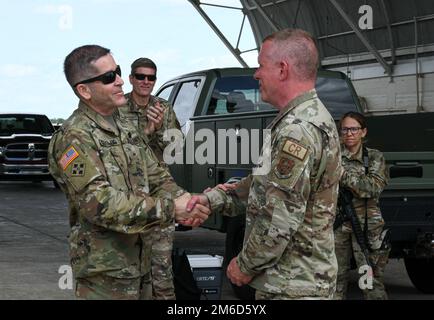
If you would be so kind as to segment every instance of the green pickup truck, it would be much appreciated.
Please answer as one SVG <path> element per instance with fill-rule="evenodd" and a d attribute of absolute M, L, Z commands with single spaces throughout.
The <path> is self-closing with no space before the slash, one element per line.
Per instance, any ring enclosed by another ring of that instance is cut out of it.
<path fill-rule="evenodd" d="M 192 192 L 202 192 L 205 188 L 229 181 L 235 181 L 249 174 L 257 160 L 257 156 L 263 140 L 263 131 L 276 115 L 278 111 L 261 100 L 257 81 L 253 79 L 254 68 L 224 68 L 196 72 L 181 76 L 167 82 L 156 92 L 158 96 L 171 102 L 177 115 L 186 138 L 183 155 L 183 161 L 170 165 L 171 172 L 178 184 Z M 404 258 L 408 274 L 415 287 L 426 293 L 434 293 L 434 113 L 368 116 L 368 146 L 384 151 L 391 179 L 388 186 L 381 196 L 380 205 L 387 224 L 391 229 L 392 251 L 391 258 Z M 316 87 L 319 96 L 336 121 L 347 111 L 362 111 L 358 97 L 350 81 L 343 73 L 332 71 L 319 71 Z M 244 216 L 231 218 L 214 215 L 209 218 L 204 227 L 226 232 L 226 242 L 225 261 L 227 262 L 238 253 L 242 245 L 244 230 Z M 215 141 L 211 141 L 213 147 L 205 151 L 206 158 L 216 160 L 205 162 L 196 160 L 191 154 L 204 151 L 203 144 L 206 138 L 200 132 L 215 132 Z M 230 131 L 236 135 L 232 143 L 232 149 L 226 144 L 227 136 L 218 134 L 223 130 Z M 239 297 L 249 297 L 248 287 L 233 287 Z"/>

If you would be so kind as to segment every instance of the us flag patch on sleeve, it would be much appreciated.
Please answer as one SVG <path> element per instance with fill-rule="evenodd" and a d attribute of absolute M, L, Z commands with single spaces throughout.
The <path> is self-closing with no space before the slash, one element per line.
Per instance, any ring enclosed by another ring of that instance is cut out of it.
<path fill-rule="evenodd" d="M 63 155 L 59 162 L 63 169 L 64 171 L 69 166 L 71 162 L 79 156 L 79 154 L 73 146 L 71 146 Z"/>

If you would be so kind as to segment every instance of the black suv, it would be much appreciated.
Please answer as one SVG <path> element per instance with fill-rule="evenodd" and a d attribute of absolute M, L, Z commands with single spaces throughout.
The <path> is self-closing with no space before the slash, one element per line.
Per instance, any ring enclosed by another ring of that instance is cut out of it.
<path fill-rule="evenodd" d="M 54 133 L 54 128 L 47 116 L 39 114 L 19 114 L 12 113 L 8 114 L 0 114 L 0 180 L 25 180 L 36 181 L 53 180 L 48 169 L 47 154 L 48 146 L 53 133 Z"/>

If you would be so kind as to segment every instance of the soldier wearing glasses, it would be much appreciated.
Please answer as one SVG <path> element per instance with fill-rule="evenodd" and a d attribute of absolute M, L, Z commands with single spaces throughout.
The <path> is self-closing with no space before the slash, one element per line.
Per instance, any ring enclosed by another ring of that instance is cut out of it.
<path fill-rule="evenodd" d="M 121 115 L 130 121 L 138 130 L 143 140 L 147 142 L 162 165 L 164 165 L 163 153 L 165 147 L 171 142 L 163 140 L 165 131 L 171 129 L 177 129 L 182 140 L 182 135 L 180 130 L 180 126 L 172 107 L 169 102 L 158 97 L 151 95 L 157 78 L 157 66 L 150 58 L 138 58 L 131 64 L 131 73 L 129 76 L 129 80 L 132 86 L 132 91 L 124 96 L 127 98 L 127 104 L 119 109 Z M 152 259 L 151 263 L 152 269 L 153 299 L 170 300 L 176 299 L 175 298 L 171 257 L 175 227 L 174 223 L 170 223 L 159 226 L 156 226 L 153 235 L 154 240 L 152 246 Z"/>
<path fill-rule="evenodd" d="M 344 115 L 340 122 L 340 127 L 342 147 L 342 162 L 344 169 L 340 182 L 340 188 L 348 188 L 353 195 L 352 203 L 356 212 L 359 223 L 364 233 L 364 241 L 369 250 L 368 256 L 372 267 L 372 288 L 362 288 L 365 299 L 388 299 L 383 282 L 383 275 L 388 259 L 390 248 L 385 240 L 386 232 L 382 229 L 385 223 L 378 205 L 379 198 L 388 181 L 385 159 L 382 153 L 378 150 L 367 148 L 363 145 L 363 140 L 367 134 L 366 120 L 362 114 L 355 112 L 349 112 Z M 346 296 L 351 255 L 353 254 L 358 268 L 363 265 L 367 265 L 366 259 L 361 250 L 354 235 L 350 222 L 346 221 L 335 230 L 335 248 L 338 264 L 337 289 L 334 298 L 344 300 Z"/>
<path fill-rule="evenodd" d="M 70 252 L 70 261 L 76 283 L 76 297 L 88 299 L 152 299 L 151 272 L 151 250 L 153 226 L 173 223 L 174 218 L 184 220 L 193 214 L 186 212 L 186 205 L 191 196 L 175 184 L 169 172 L 161 166 L 148 145 L 144 143 L 131 123 L 118 116 L 117 108 L 126 103 L 122 87 L 121 71 L 108 49 L 95 45 L 87 45 L 75 49 L 65 58 L 64 67 L 66 79 L 80 100 L 79 106 L 59 130 L 53 135 L 49 147 L 49 169 L 68 199 L 71 232 L 69 236 Z M 206 219 L 209 209 L 197 206 L 193 215 L 201 219 Z"/>

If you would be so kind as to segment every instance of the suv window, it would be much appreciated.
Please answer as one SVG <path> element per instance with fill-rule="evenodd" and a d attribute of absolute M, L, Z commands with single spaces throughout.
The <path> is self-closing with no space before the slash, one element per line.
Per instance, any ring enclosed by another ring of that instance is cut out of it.
<path fill-rule="evenodd" d="M 320 99 L 327 108 L 331 114 L 334 119 L 339 119 L 346 113 L 350 111 L 358 111 L 351 91 L 345 79 L 332 78 L 322 77 L 317 77 L 316 88 L 318 95 Z"/>
<path fill-rule="evenodd" d="M 206 114 L 210 115 L 217 114 L 238 113 L 245 112 L 258 111 L 277 110 L 267 103 L 261 101 L 257 80 L 250 76 L 237 76 L 233 77 L 225 77 L 217 79 Z M 357 111 L 353 96 L 347 82 L 343 79 L 324 77 L 318 77 L 316 85 L 316 89 L 319 97 L 334 118 L 338 119 L 347 112 L 352 111 Z"/>
<path fill-rule="evenodd" d="M 163 99 L 168 101 L 171 93 L 174 87 L 173 83 L 172 85 L 168 86 L 164 88 L 158 93 L 158 97 L 162 98 Z"/>
<path fill-rule="evenodd" d="M 251 76 L 233 76 L 231 77 L 226 77 L 218 78 L 216 82 L 208 108 L 206 114 L 210 115 L 215 114 L 237 113 L 257 111 L 273 110 L 273 107 L 267 103 L 263 102 L 260 97 L 258 81 Z"/>
<path fill-rule="evenodd" d="M 49 120 L 46 116 L 40 115 L 31 115 L 9 114 L 0 115 L 0 136 L 10 136 L 13 134 L 30 134 L 51 135 L 54 130 Z"/>
<path fill-rule="evenodd" d="M 183 129 L 186 123 L 193 114 L 194 109 L 195 105 L 194 103 L 197 97 L 199 86 L 202 80 L 193 80 L 191 81 L 183 82 L 178 92 L 173 104 L 173 108 L 175 112 L 182 129 Z"/>

